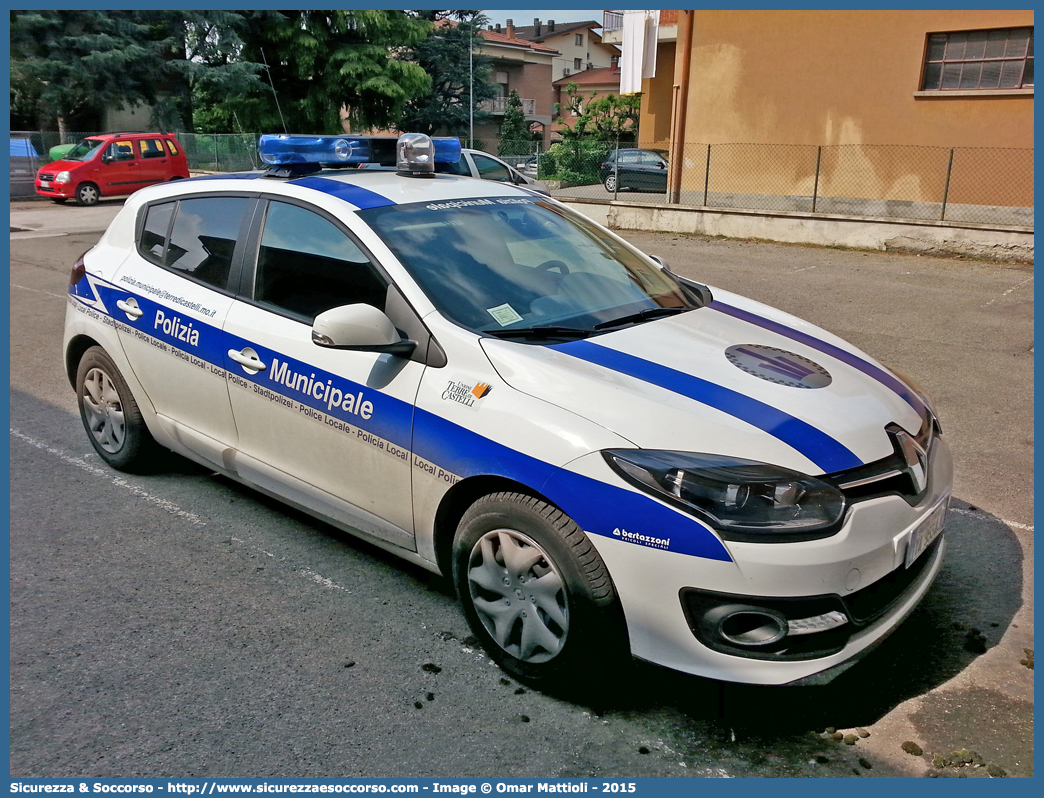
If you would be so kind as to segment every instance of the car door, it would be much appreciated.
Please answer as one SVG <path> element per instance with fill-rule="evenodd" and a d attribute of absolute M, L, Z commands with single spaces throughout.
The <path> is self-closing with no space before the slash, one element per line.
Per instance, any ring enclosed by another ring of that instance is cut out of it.
<path fill-rule="evenodd" d="M 102 194 L 107 196 L 131 193 L 144 185 L 141 170 L 141 163 L 136 157 L 133 141 L 125 140 L 123 141 L 113 141 L 98 158 L 94 175 Z"/>
<path fill-rule="evenodd" d="M 236 445 L 237 437 L 224 371 L 225 356 L 222 347 L 222 326 L 235 298 L 229 281 L 238 285 L 242 246 L 257 200 L 249 196 L 192 196 L 149 204 L 142 211 L 135 250 L 116 271 L 112 282 L 120 288 L 109 299 L 118 334 L 132 369 L 170 435 L 201 457 L 224 467 L 225 450 Z"/>
<path fill-rule="evenodd" d="M 148 185 L 165 181 L 170 171 L 169 158 L 162 140 L 158 138 L 142 138 L 137 141 L 137 153 L 140 172 L 141 186 Z"/>
<path fill-rule="evenodd" d="M 389 284 L 341 222 L 310 206 L 281 198 L 267 201 L 255 237 L 258 241 L 254 269 L 247 268 L 241 296 L 230 309 L 224 329 L 227 378 L 239 439 L 237 472 L 259 486 L 362 531 L 414 551 L 410 454 L 414 404 L 423 364 L 386 354 L 325 348 L 313 343 L 311 324 L 317 314 L 337 306 L 366 302 L 384 310 Z"/>
<path fill-rule="evenodd" d="M 636 151 L 632 150 L 623 150 L 618 152 L 616 165 L 617 175 L 617 183 L 618 189 L 629 188 L 641 188 L 641 177 L 638 170 L 638 155 Z"/>
<path fill-rule="evenodd" d="M 639 154 L 642 170 L 644 187 L 651 191 L 660 192 L 665 192 L 667 185 L 667 162 L 658 153 L 644 151 Z"/>

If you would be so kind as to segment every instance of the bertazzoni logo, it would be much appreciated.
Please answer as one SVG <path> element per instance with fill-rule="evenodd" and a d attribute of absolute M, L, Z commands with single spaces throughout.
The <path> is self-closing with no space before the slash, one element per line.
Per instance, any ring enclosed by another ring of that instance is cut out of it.
<path fill-rule="evenodd" d="M 747 373 L 764 380 L 791 387 L 810 389 L 827 387 L 832 380 L 829 373 L 820 365 L 800 355 L 778 348 L 755 344 L 731 345 L 724 354 L 732 364 Z"/>

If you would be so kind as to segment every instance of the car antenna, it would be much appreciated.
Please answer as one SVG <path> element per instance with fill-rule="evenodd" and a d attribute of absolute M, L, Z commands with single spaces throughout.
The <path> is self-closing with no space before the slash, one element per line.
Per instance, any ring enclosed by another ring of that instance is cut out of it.
<path fill-rule="evenodd" d="M 274 83 L 271 76 L 270 69 L 263 51 L 263 48 L 259 48 L 268 77 L 275 101 L 276 106 L 284 129 L 284 133 L 288 134 L 288 130 L 278 101 L 278 97 L 274 87 Z"/>

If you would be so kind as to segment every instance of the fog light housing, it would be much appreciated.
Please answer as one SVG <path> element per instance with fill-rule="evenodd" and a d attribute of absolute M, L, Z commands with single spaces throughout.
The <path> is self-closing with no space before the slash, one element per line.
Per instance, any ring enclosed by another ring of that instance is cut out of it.
<path fill-rule="evenodd" d="M 834 595 L 799 597 L 760 597 L 718 593 L 684 587 L 680 592 L 681 604 L 694 637 L 710 649 L 735 656 L 768 660 L 803 660 L 826 656 L 841 650 L 859 624 L 852 623 L 841 597 Z"/>

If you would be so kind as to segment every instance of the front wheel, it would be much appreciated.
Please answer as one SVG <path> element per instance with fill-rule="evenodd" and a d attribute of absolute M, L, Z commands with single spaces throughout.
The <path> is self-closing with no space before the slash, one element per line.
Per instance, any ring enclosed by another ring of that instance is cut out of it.
<path fill-rule="evenodd" d="M 135 472 L 144 470 L 153 463 L 159 450 L 145 424 L 140 411 L 120 371 L 102 348 L 96 346 L 88 349 L 81 358 L 78 368 L 76 382 L 81 418 L 91 444 L 102 459 L 116 470 Z"/>
<path fill-rule="evenodd" d="M 536 686 L 572 682 L 591 669 L 604 671 L 608 659 L 619 658 L 626 650 L 626 634 L 615 591 L 604 563 L 582 530 L 562 511 L 529 495 L 500 492 L 478 500 L 463 516 L 454 539 L 453 570 L 455 585 L 471 629 L 495 662 L 517 679 Z"/>
<path fill-rule="evenodd" d="M 611 193 L 615 193 L 617 190 L 617 174 L 610 174 L 605 178 L 604 185 L 605 189 Z"/>
<path fill-rule="evenodd" d="M 82 183 L 77 188 L 75 197 L 78 205 L 85 206 L 93 206 L 100 200 L 100 192 L 97 186 L 92 183 Z"/>

